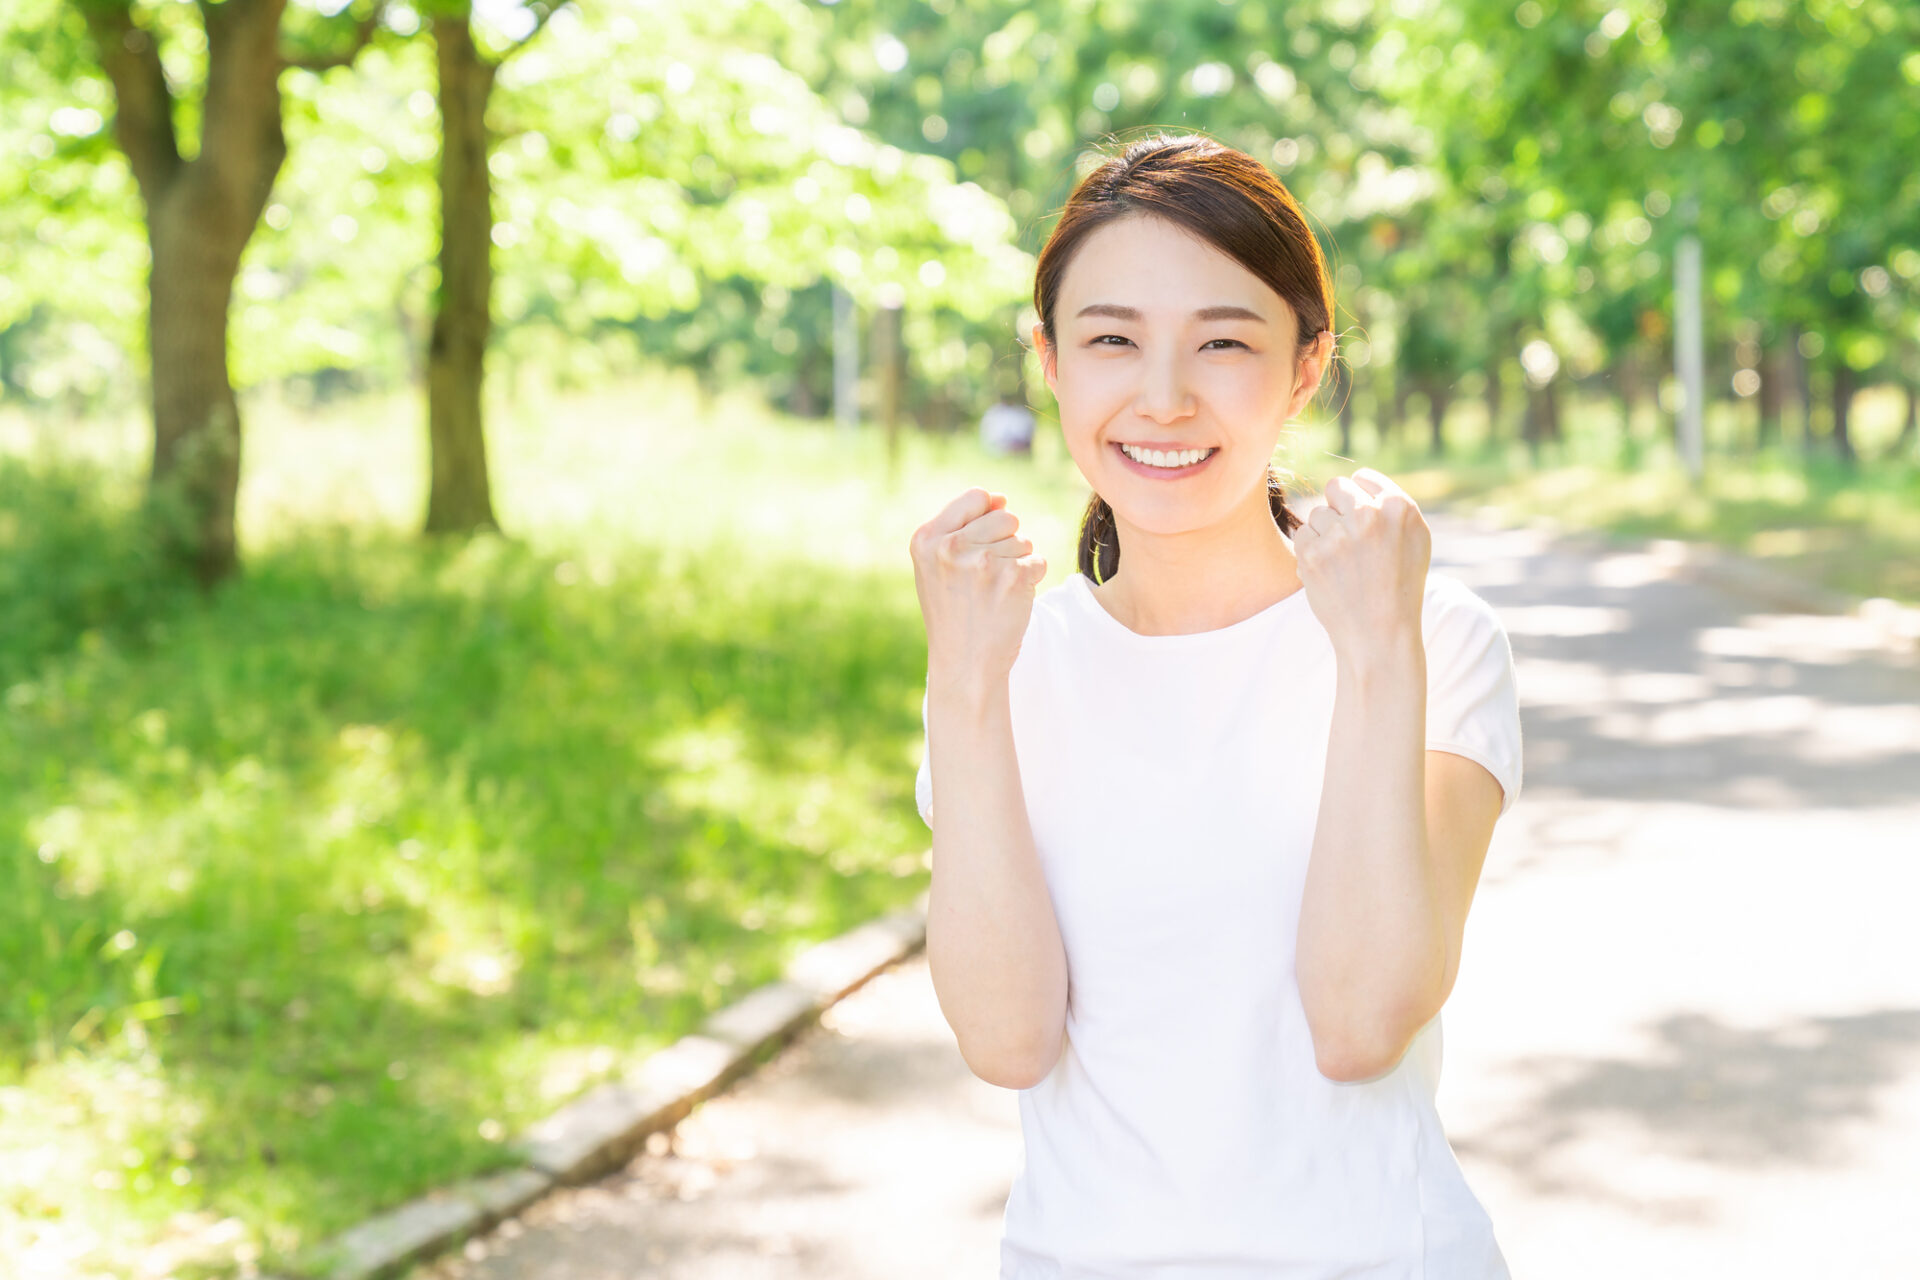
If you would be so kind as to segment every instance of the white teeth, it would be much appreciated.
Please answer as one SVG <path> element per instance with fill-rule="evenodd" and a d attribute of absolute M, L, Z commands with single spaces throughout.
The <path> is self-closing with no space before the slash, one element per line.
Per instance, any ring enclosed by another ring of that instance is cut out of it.
<path fill-rule="evenodd" d="M 1134 446 L 1122 444 L 1122 448 L 1131 458 L 1148 465 L 1171 468 L 1183 467 L 1197 462 L 1208 456 L 1209 449 L 1195 449 L 1171 452 L 1158 450 L 1144 451 Z"/>

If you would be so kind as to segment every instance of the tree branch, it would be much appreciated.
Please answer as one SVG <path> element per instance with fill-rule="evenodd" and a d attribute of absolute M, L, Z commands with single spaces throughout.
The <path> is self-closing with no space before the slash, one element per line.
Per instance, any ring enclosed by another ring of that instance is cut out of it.
<path fill-rule="evenodd" d="M 297 68 L 316 72 L 351 65 L 370 42 L 384 14 L 386 0 L 377 0 L 370 13 L 357 24 L 353 41 L 346 49 L 323 54 L 295 55 L 282 51 L 281 58 L 283 68 Z"/>
<path fill-rule="evenodd" d="M 161 64 L 154 35 L 134 20 L 128 3 L 109 4 L 88 3 L 80 6 L 98 47 L 100 63 L 113 86 L 116 102 L 114 133 L 128 159 L 147 206 L 152 209 L 182 167 L 172 117 L 174 101 Z"/>
<path fill-rule="evenodd" d="M 531 6 L 535 13 L 535 24 L 527 34 L 514 41 L 495 58 L 491 60 L 491 65 L 495 69 L 537 37 L 546 24 L 559 9 L 564 6 L 567 0 L 547 0 L 544 4 Z"/>

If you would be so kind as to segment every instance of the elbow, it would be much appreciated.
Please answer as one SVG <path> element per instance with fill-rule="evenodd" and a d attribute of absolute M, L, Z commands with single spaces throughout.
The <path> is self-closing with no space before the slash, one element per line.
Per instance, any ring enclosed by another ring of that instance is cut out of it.
<path fill-rule="evenodd" d="M 1357 1083 L 1377 1079 L 1397 1068 L 1416 1035 L 1436 1017 L 1445 998 L 1441 993 L 1428 991 L 1415 995 L 1406 992 L 1401 999 L 1366 1002 L 1346 997 L 1337 1013 L 1322 1003 L 1309 1002 L 1306 1007 L 1308 1027 L 1317 1069 L 1326 1079 L 1340 1083 Z"/>
<path fill-rule="evenodd" d="M 1337 1083 L 1360 1083 L 1376 1079 L 1389 1073 L 1404 1056 L 1405 1045 L 1390 1053 L 1377 1047 L 1344 1043 L 1325 1045 L 1315 1040 L 1315 1061 L 1317 1069 L 1324 1078 Z"/>
<path fill-rule="evenodd" d="M 1015 1091 L 1022 1091 L 1032 1088 L 1045 1078 L 1047 1073 L 1018 1069 L 1010 1070 L 973 1068 L 973 1074 L 985 1082 L 999 1088 Z"/>
<path fill-rule="evenodd" d="M 1316 1067 L 1322 1076 L 1337 1083 L 1359 1083 L 1374 1080 L 1391 1072 L 1399 1065 L 1417 1032 L 1428 1020 L 1382 1019 L 1365 1028 L 1350 1027 L 1337 1031 L 1313 1029 L 1311 1033 Z"/>
<path fill-rule="evenodd" d="M 1057 1062 L 1064 1043 L 1064 1038 L 1054 1044 L 1049 1052 L 1031 1052 L 1023 1054 L 973 1055 L 962 1053 L 971 1072 L 978 1078 L 997 1087 L 1012 1090 L 1025 1090 L 1036 1086 L 1049 1076 Z"/>

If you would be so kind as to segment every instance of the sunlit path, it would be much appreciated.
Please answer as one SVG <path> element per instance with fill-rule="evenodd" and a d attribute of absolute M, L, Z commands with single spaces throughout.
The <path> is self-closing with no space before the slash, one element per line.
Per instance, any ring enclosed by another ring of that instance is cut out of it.
<path fill-rule="evenodd" d="M 1514 645 L 1523 700 L 1527 772 L 1525 799 L 1497 831 L 1446 1021 L 1446 1065 L 1439 1102 L 1457 1153 L 1493 1217 L 1516 1277 L 1903 1275 L 1920 1274 L 1920 1243 L 1894 1227 L 1920 1175 L 1920 965 L 1910 926 L 1920 868 L 1920 666 L 1873 650 L 1853 618 L 1756 613 L 1738 597 L 1665 575 L 1656 556 L 1555 554 L 1530 532 L 1451 532 L 1438 539 L 1447 563 L 1500 609 Z"/>

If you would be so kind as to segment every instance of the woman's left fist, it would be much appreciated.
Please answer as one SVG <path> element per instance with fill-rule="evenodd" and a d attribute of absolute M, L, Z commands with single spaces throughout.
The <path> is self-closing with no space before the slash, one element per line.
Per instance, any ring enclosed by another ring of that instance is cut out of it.
<path fill-rule="evenodd" d="M 1430 561 L 1431 533 L 1416 503 L 1399 485 L 1378 470 L 1362 467 L 1349 477 L 1334 477 L 1325 484 L 1325 500 L 1292 535 L 1297 567 L 1312 610 L 1328 632 L 1337 652 L 1350 652 L 1408 636 L 1419 639 L 1426 578 Z"/>

